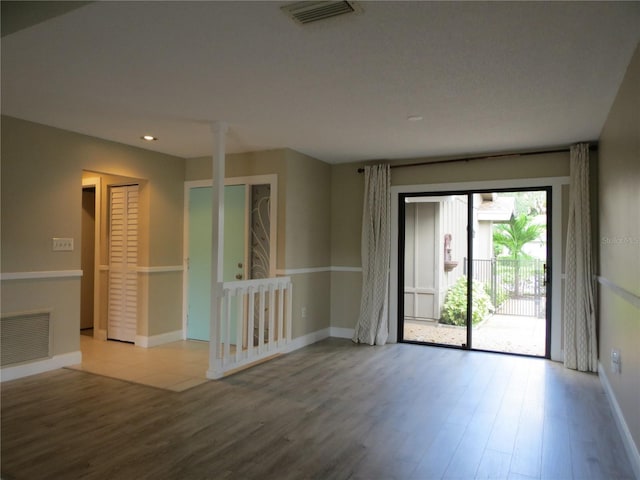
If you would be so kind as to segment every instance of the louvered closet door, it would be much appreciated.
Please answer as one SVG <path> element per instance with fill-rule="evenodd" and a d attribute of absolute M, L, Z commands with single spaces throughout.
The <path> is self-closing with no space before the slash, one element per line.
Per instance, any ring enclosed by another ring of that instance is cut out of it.
<path fill-rule="evenodd" d="M 111 187 L 110 213 L 109 266 L 108 339 L 135 342 L 137 322 L 137 269 L 138 247 L 138 185 Z"/>

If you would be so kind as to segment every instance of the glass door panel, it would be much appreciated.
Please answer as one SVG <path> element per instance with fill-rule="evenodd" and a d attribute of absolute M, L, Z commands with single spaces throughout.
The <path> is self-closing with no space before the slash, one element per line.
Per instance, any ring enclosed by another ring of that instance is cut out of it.
<path fill-rule="evenodd" d="M 474 250 L 472 270 L 477 292 L 473 304 L 478 311 L 473 324 L 473 349 L 539 356 L 546 356 L 547 332 L 546 283 L 548 261 L 549 236 L 547 209 L 549 192 L 545 190 L 517 191 L 484 192 L 478 195 L 479 200 L 474 210 L 480 230 L 474 239 Z"/>
<path fill-rule="evenodd" d="M 467 238 L 468 208 L 469 195 L 439 195 L 407 196 L 402 200 L 404 209 L 403 309 L 402 341 L 462 347 L 467 346 L 467 306 L 466 271 L 468 252 Z"/>

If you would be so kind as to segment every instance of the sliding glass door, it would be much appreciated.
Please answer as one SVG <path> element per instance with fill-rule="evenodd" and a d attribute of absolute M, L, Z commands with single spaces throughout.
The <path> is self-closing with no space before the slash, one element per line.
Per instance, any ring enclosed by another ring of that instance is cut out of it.
<path fill-rule="evenodd" d="M 400 194 L 398 306 L 399 310 L 398 329 L 399 341 L 547 357 L 549 353 L 549 329 L 546 287 L 549 269 L 548 256 L 550 233 L 548 215 L 549 191 L 545 189 L 533 190 L 475 191 L 436 193 Z"/>

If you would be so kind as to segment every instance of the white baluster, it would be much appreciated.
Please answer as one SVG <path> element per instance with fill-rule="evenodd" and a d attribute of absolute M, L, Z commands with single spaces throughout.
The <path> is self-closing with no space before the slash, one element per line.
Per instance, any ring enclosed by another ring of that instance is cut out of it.
<path fill-rule="evenodd" d="M 269 318 L 268 341 L 268 349 L 271 350 L 275 349 L 274 342 L 275 315 L 275 286 L 271 283 L 269 286 Z"/>
<path fill-rule="evenodd" d="M 285 314 L 284 309 L 284 297 L 286 285 L 279 282 L 278 285 L 278 322 L 277 320 L 278 328 L 277 343 L 279 347 L 285 343 L 283 335 L 284 333 L 284 318 Z"/>
<path fill-rule="evenodd" d="M 286 324 L 286 335 L 287 343 L 291 342 L 292 336 L 292 300 L 293 296 L 292 291 L 292 284 L 289 280 L 286 294 L 287 296 L 287 301 Z"/>
<path fill-rule="evenodd" d="M 259 290 L 259 330 L 258 353 L 262 354 L 264 350 L 264 338 L 265 316 L 264 314 L 265 310 L 265 290 L 264 285 L 260 285 Z"/>
<path fill-rule="evenodd" d="M 225 329 L 223 339 L 224 344 L 223 349 L 223 365 L 225 365 L 229 362 L 230 358 L 230 347 L 231 333 L 230 329 L 231 321 L 231 295 L 229 289 L 225 289 L 224 294 L 224 302 L 226 310 L 224 319 Z"/>
<path fill-rule="evenodd" d="M 248 297 L 248 310 L 247 315 L 248 319 L 247 326 L 247 357 L 252 358 L 254 354 L 254 342 L 253 338 L 254 332 L 255 302 L 255 288 L 252 286 L 250 286 L 247 291 Z"/>
<path fill-rule="evenodd" d="M 234 321 L 236 325 L 236 339 L 235 362 L 238 363 L 241 357 L 243 344 L 242 338 L 244 323 L 244 288 L 237 288 L 235 291 L 236 295 L 237 307 L 237 313 L 236 317 Z"/>

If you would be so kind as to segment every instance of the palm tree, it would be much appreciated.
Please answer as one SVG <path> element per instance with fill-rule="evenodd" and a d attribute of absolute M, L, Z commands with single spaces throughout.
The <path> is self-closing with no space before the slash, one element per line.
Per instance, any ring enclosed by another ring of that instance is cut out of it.
<path fill-rule="evenodd" d="M 517 216 L 512 216 L 509 222 L 496 225 L 493 235 L 493 241 L 495 246 L 502 246 L 508 249 L 510 258 L 514 260 L 515 293 L 516 297 L 520 295 L 520 261 L 526 254 L 522 251 L 525 245 L 537 239 L 545 230 L 545 225 L 531 223 L 532 218 L 525 214 L 521 214 Z"/>

